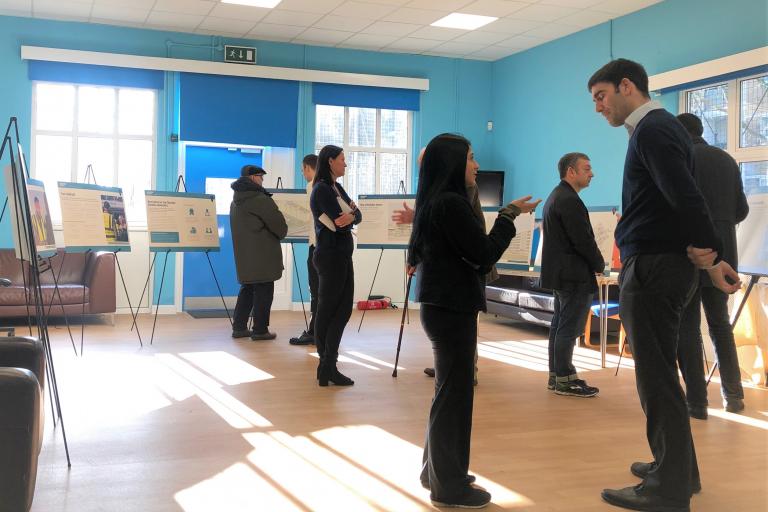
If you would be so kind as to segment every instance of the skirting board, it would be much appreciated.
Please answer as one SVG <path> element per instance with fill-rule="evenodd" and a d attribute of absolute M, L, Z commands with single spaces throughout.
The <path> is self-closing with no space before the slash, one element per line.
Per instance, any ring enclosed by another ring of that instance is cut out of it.
<path fill-rule="evenodd" d="M 178 312 L 175 305 L 161 305 L 158 309 L 158 315 L 164 315 L 175 314 Z M 131 313 L 128 308 L 117 308 L 115 315 L 130 315 Z M 139 314 L 150 314 L 154 315 L 155 307 L 153 306 L 151 310 L 142 307 Z"/>

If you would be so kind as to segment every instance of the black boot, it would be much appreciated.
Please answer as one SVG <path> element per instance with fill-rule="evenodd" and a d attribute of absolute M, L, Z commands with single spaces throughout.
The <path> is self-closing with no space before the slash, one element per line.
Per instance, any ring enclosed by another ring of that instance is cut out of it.
<path fill-rule="evenodd" d="M 321 366 L 318 379 L 319 381 L 319 385 L 324 387 L 328 385 L 329 382 L 339 386 L 350 386 L 354 384 L 354 381 L 340 373 L 336 367 L 335 361 Z"/>

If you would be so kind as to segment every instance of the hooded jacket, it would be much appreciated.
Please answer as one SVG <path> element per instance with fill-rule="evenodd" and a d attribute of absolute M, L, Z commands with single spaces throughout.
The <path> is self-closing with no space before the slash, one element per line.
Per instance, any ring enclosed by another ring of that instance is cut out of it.
<path fill-rule="evenodd" d="M 230 222 L 234 255 L 238 281 L 242 284 L 273 282 L 281 279 L 283 268 L 283 259 L 280 241 L 287 235 L 287 226 L 284 216 L 279 210 L 270 193 L 247 177 L 241 177 L 230 185 L 234 192 L 233 200 L 230 207 Z"/>

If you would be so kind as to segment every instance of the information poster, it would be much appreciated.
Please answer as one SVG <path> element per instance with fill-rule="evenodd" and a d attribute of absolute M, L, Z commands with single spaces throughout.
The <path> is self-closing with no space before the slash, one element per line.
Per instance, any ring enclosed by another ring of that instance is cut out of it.
<path fill-rule="evenodd" d="M 56 253 L 56 244 L 54 238 L 53 226 L 49 207 L 43 182 L 38 180 L 27 179 L 27 192 L 30 208 L 33 236 L 38 256 L 45 257 L 50 257 Z"/>
<path fill-rule="evenodd" d="M 215 196 L 208 194 L 145 190 L 150 249 L 154 252 L 163 251 L 187 252 L 198 251 L 218 251 L 220 247 Z"/>
<path fill-rule="evenodd" d="M 497 264 L 501 268 L 528 269 L 530 264 L 530 257 L 532 249 L 534 226 L 535 228 L 535 216 L 531 214 L 520 214 L 514 221 L 516 232 L 516 236 L 512 239 L 508 248 L 502 255 Z M 487 207 L 483 209 L 487 233 L 491 230 L 498 216 L 499 207 Z"/>
<path fill-rule="evenodd" d="M 357 248 L 387 248 L 402 249 L 407 248 L 412 230 L 412 222 L 400 223 L 393 219 L 397 212 L 413 210 L 415 206 L 415 195 L 360 195 L 357 202 L 364 221 L 357 226 Z"/>
<path fill-rule="evenodd" d="M 312 220 L 308 196 L 305 189 L 270 189 L 267 191 L 273 194 L 272 198 L 285 218 L 288 228 L 287 237 L 281 242 L 287 242 L 308 243 L 309 230 L 313 229 Z"/>
<path fill-rule="evenodd" d="M 590 222 L 592 226 L 596 242 L 606 264 L 612 266 L 615 242 L 615 231 L 619 216 L 618 213 L 618 207 L 611 206 L 605 207 L 588 207 Z"/>
<path fill-rule="evenodd" d="M 127 217 L 121 188 L 66 182 L 58 182 L 65 246 L 68 252 L 83 252 L 89 250 L 100 251 L 123 252 L 130 251 Z"/>
<path fill-rule="evenodd" d="M 768 187 L 762 187 L 750 192 L 747 196 L 749 211 L 747 218 L 737 226 L 737 240 L 739 260 L 739 271 L 752 274 L 768 276 Z"/>

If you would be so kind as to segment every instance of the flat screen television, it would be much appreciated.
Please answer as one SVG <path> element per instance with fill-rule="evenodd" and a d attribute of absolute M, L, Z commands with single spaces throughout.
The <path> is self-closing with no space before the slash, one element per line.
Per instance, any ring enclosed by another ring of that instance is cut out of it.
<path fill-rule="evenodd" d="M 478 186 L 479 196 L 481 206 L 486 207 L 499 207 L 503 206 L 504 182 L 504 171 L 479 170 L 477 176 L 476 181 Z"/>

